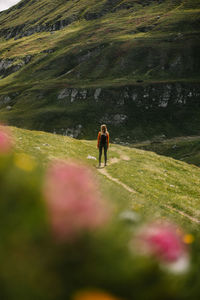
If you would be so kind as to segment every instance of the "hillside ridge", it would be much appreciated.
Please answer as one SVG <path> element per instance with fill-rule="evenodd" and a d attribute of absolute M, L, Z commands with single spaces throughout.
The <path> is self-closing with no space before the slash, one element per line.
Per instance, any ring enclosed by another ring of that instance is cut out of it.
<path fill-rule="evenodd" d="M 35 0 L 33 1 L 28 1 L 24 0 L 17 4 L 13 7 L 0 15 L 1 22 L 3 29 L 0 30 L 0 35 L 8 39 L 15 37 L 20 38 L 31 35 L 37 32 L 50 31 L 55 31 L 67 26 L 76 21 L 83 19 L 89 21 L 98 19 L 110 13 L 114 13 L 120 10 L 130 10 L 130 12 L 143 8 L 152 4 L 153 2 L 159 4 L 163 3 L 166 0 L 143 0 L 133 1 L 115 0 L 97 1 L 93 0 L 88 6 L 88 1 L 59 1 L 40 1 Z M 34 13 L 30 15 L 28 21 L 23 22 L 23 18 L 18 18 L 18 13 L 19 9 L 21 14 L 25 13 L 26 9 L 32 9 Z M 172 9 L 179 5 L 181 1 L 179 3 L 171 4 Z M 141 27 L 138 31 L 143 31 L 147 29 Z M 76 9 L 76 8 L 79 4 L 81 6 Z M 8 22 L 11 21 L 8 28 Z M 40 18 L 37 17 L 39 13 Z M 68 16 L 64 18 L 65 14 Z"/>
<path fill-rule="evenodd" d="M 199 104 L 200 37 L 199 33 L 200 15 L 200 0 L 179 1 L 165 0 L 159 1 L 129 0 L 119 1 L 103 0 L 60 1 L 43 0 L 41 1 L 22 1 L 8 10 L 0 14 L 1 27 L 0 32 L 1 39 L 0 50 L 0 119 L 6 123 L 32 129 L 44 130 L 80 138 L 94 138 L 96 134 L 95 130 L 102 122 L 106 122 L 112 130 L 114 137 L 128 142 L 145 139 L 164 133 L 167 137 L 194 134 L 198 134 L 200 128 L 199 113 L 200 109 Z M 72 21 L 64 22 L 68 17 Z"/>
<path fill-rule="evenodd" d="M 32 131 L 11 127 L 9 127 L 15 139 L 17 153 L 25 153 L 29 155 L 44 166 L 54 159 L 62 159 L 81 162 L 93 168 L 99 179 L 102 184 L 104 194 L 110 197 L 114 202 L 119 204 L 121 208 L 128 208 L 138 212 L 143 216 L 166 216 L 185 225 L 198 229 L 199 227 L 200 213 L 198 209 L 200 195 L 198 187 L 199 186 L 200 170 L 198 167 L 171 158 L 158 155 L 152 152 L 111 144 L 108 154 L 108 166 L 105 168 L 98 169 L 97 164 L 97 160 L 93 159 L 98 156 L 98 152 L 96 148 L 96 141 L 79 140 L 54 134 L 42 132 Z"/>

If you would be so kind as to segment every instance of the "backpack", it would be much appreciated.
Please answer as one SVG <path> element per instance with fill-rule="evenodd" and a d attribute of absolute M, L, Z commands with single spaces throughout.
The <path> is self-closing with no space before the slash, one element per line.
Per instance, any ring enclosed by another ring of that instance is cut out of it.
<path fill-rule="evenodd" d="M 106 145 L 107 139 L 107 134 L 101 134 L 100 145 Z"/>

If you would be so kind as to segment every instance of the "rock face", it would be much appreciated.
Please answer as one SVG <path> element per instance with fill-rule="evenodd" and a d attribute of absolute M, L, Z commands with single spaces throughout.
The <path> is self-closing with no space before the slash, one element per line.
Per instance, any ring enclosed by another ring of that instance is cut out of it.
<path fill-rule="evenodd" d="M 11 102 L 11 97 L 7 95 L 5 96 L 1 96 L 0 99 L 0 105 L 5 104 L 7 104 Z"/>
<path fill-rule="evenodd" d="M 198 101 L 200 96 L 200 87 L 196 84 L 192 84 L 189 86 L 186 84 L 175 83 L 173 84 L 162 84 L 143 86 L 142 85 L 128 86 L 117 88 L 98 88 L 94 89 L 68 88 L 61 90 L 58 94 L 57 99 L 61 102 L 65 101 L 73 103 L 73 102 L 85 100 L 93 100 L 94 102 L 98 102 L 107 103 L 108 101 L 113 105 L 117 105 L 117 107 L 122 107 L 133 102 L 136 107 L 142 107 L 146 109 L 157 108 L 161 108 L 163 109 L 169 106 L 178 105 L 184 105 L 188 103 L 192 100 L 194 101 Z M 120 120 L 124 121 L 127 118 L 122 114 L 116 114 L 116 117 L 112 120 L 114 120 L 118 123 L 122 122 Z"/>
<path fill-rule="evenodd" d="M 2 78 L 9 76 L 9 75 L 18 71 L 24 66 L 30 62 L 32 58 L 32 56 L 30 55 L 28 55 L 23 58 L 20 58 L 20 60 L 14 59 L 4 59 L 0 60 L 0 76 L 4 77 Z"/>
<path fill-rule="evenodd" d="M 0 109 L 2 108 L 6 108 L 7 110 L 11 110 L 13 105 L 15 105 L 13 104 L 17 102 L 16 101 L 17 97 L 21 94 L 19 92 L 16 92 L 12 93 L 0 95 Z"/>
<path fill-rule="evenodd" d="M 65 129 L 63 128 L 62 127 L 61 132 L 64 136 L 68 136 L 74 138 L 78 138 L 82 130 L 82 125 L 80 124 L 74 127 Z"/>
<path fill-rule="evenodd" d="M 147 131 L 151 133 L 151 123 L 153 128 L 158 128 L 155 134 L 167 134 L 162 129 L 163 124 L 167 123 L 170 126 L 179 123 L 182 128 L 190 129 L 189 123 L 194 119 L 193 115 L 196 111 L 196 118 L 198 123 L 198 114 L 200 107 L 200 86 L 196 83 L 164 83 L 144 85 L 142 83 L 133 85 L 117 87 L 97 87 L 83 88 L 67 87 L 61 90 L 49 91 L 39 91 L 35 94 L 29 94 L 29 91 L 24 91 L 20 94 L 8 93 L 0 96 L 0 110 L 6 111 L 7 114 L 15 114 L 15 118 L 18 122 L 11 124 L 19 126 L 21 119 L 20 111 L 15 110 L 15 105 L 24 98 L 41 102 L 46 99 L 49 104 L 49 95 L 56 108 L 55 110 L 47 110 L 48 106 L 44 106 L 44 110 L 37 113 L 37 109 L 33 113 L 33 121 L 38 126 L 32 129 L 44 130 L 53 132 L 55 127 L 57 133 L 77 138 L 89 137 L 94 138 L 94 130 L 96 138 L 96 131 L 100 124 L 105 123 L 112 133 L 113 138 L 122 132 L 125 137 L 129 136 L 131 140 Z M 30 126 L 27 120 L 22 126 Z M 35 93 L 36 91 L 31 91 L 31 93 Z M 185 126 L 183 124 L 186 119 Z M 198 126 L 195 134 L 197 134 Z"/>
<path fill-rule="evenodd" d="M 111 124 L 116 125 L 120 125 L 124 123 L 125 123 L 126 119 L 128 118 L 127 115 L 123 114 L 109 114 L 111 115 L 106 114 L 100 119 L 100 123 Z"/>
<path fill-rule="evenodd" d="M 61 91 L 60 91 L 58 95 L 58 100 L 60 100 L 66 98 L 70 95 L 70 90 L 66 89 L 65 89 Z"/>
<path fill-rule="evenodd" d="M 169 117 L 177 112 L 186 111 L 189 107 L 192 109 L 200 104 L 200 88 L 198 84 L 169 83 L 167 84 L 153 84 L 145 86 L 139 84 L 132 86 L 127 86 L 115 88 L 81 88 L 67 88 L 58 92 L 57 97 L 58 105 L 63 105 L 67 108 L 68 105 L 73 105 L 80 102 L 84 102 L 87 107 L 93 107 L 93 111 L 96 111 L 96 115 L 92 118 L 100 124 L 104 123 L 114 127 L 128 126 L 139 114 L 140 118 L 145 118 L 145 115 L 152 116 L 158 116 L 158 120 L 161 113 Z M 67 135 L 79 136 L 75 133 L 77 129 L 69 128 L 66 132 Z"/>
<path fill-rule="evenodd" d="M 109 13 L 114 13 L 119 10 L 125 9 L 128 10 L 134 7 L 136 1 L 131 1 L 125 2 L 121 0 L 107 0 L 102 2 L 101 6 L 100 4 L 97 9 L 93 8 L 88 8 L 76 12 L 72 12 L 72 14 L 62 19 L 62 15 L 58 15 L 55 19 L 52 19 L 48 21 L 45 21 L 45 15 L 43 15 L 44 21 L 40 23 L 40 19 L 35 18 L 35 19 L 28 23 L 22 23 L 12 28 L 8 27 L 0 30 L 0 36 L 6 38 L 7 40 L 13 38 L 17 39 L 37 33 L 42 32 L 46 32 L 50 31 L 51 32 L 59 30 L 73 23 L 74 22 L 83 18 L 88 21 L 100 18 Z M 158 4 L 162 3 L 164 0 L 146 0 L 141 1 L 137 1 L 139 5 L 146 6 L 150 5 L 154 1 L 158 2 Z M 26 5 L 28 1 L 24 2 L 20 2 L 16 8 L 19 9 Z M 150 28 L 141 28 L 141 31 L 144 32 Z M 31 0 L 29 4 L 31 6 L 35 1 Z M 59 4 L 62 5 L 62 3 Z"/>
<path fill-rule="evenodd" d="M 15 38 L 15 40 L 28 36 L 30 36 L 33 34 L 41 32 L 51 32 L 59 30 L 65 27 L 78 20 L 78 15 L 72 15 L 65 19 L 52 21 L 52 23 L 46 23 L 38 24 L 34 26 L 29 25 L 27 29 L 27 24 L 24 24 L 11 28 L 0 30 L 0 35 L 8 40 L 8 39 Z M 36 23 L 39 20 L 35 20 Z"/>
<path fill-rule="evenodd" d="M 76 100 L 84 100 L 88 97 L 87 96 L 88 91 L 84 89 L 79 89 L 71 88 L 73 89 L 67 88 L 62 90 L 61 90 L 58 95 L 57 98 L 59 100 L 64 100 L 62 99 L 68 100 L 72 103 L 73 102 Z"/>
<path fill-rule="evenodd" d="M 85 100 L 88 98 L 94 97 L 92 98 L 96 101 L 97 101 L 102 98 L 100 96 L 102 89 L 100 88 L 98 88 L 94 90 L 90 89 L 89 90 L 85 89 L 67 88 L 60 91 L 57 97 L 58 100 L 62 100 L 64 99 L 70 101 L 71 103 L 77 100 Z"/>
<path fill-rule="evenodd" d="M 4 59 L 6 60 L 1 60 L 0 63 L 0 72 L 4 70 L 7 70 L 10 66 L 11 64 L 12 66 L 13 60 L 11 59 L 6 59 L 8 60 Z"/>

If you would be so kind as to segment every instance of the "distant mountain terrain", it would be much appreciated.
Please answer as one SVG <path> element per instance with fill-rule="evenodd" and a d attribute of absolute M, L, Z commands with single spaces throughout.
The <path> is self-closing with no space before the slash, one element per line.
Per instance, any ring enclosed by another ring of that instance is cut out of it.
<path fill-rule="evenodd" d="M 8 10 L 0 13 L 0 120 L 10 124 L 33 129 L 40 129 L 80 138 L 95 138 L 100 123 L 107 123 L 112 133 L 113 137 L 132 142 L 136 139 L 144 139 L 162 134 L 168 137 L 179 135 L 198 134 L 200 129 L 200 4 L 200 0 L 71 0 L 24 0 Z"/>
<path fill-rule="evenodd" d="M 185 137 L 181 137 L 169 139 L 164 139 L 160 137 L 155 138 L 150 141 L 145 141 L 138 143 L 132 145 L 133 147 L 145 150 L 152 151 L 160 155 L 168 156 L 188 163 L 193 164 L 199 167 L 200 165 L 200 136 L 194 136 L 190 137 L 186 136 Z"/>

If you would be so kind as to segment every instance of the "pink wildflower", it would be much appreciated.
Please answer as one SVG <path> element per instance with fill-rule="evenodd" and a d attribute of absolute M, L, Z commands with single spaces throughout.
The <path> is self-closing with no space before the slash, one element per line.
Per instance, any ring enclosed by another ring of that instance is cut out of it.
<path fill-rule="evenodd" d="M 9 153 L 12 147 L 12 143 L 10 135 L 8 131 L 5 127 L 1 126 L 0 127 L 0 154 L 5 154 Z"/>
<path fill-rule="evenodd" d="M 46 178 L 45 189 L 45 194 L 53 230 L 56 235 L 59 239 L 73 239 L 81 231 L 89 231 L 99 227 L 99 226 L 103 225 L 108 216 L 106 208 L 103 204 L 96 187 L 96 182 L 94 181 L 92 172 L 86 167 L 68 163 L 61 161 L 57 161 L 48 169 Z"/>
<path fill-rule="evenodd" d="M 157 222 L 152 223 L 148 224 L 142 228 L 140 230 L 137 235 L 136 242 L 139 249 L 143 254 L 149 254 L 154 256 L 166 265 L 170 266 L 171 269 L 176 272 L 183 271 L 188 267 L 188 256 L 187 252 L 186 247 L 183 241 L 183 235 L 179 229 L 173 224 L 165 222 Z"/>

